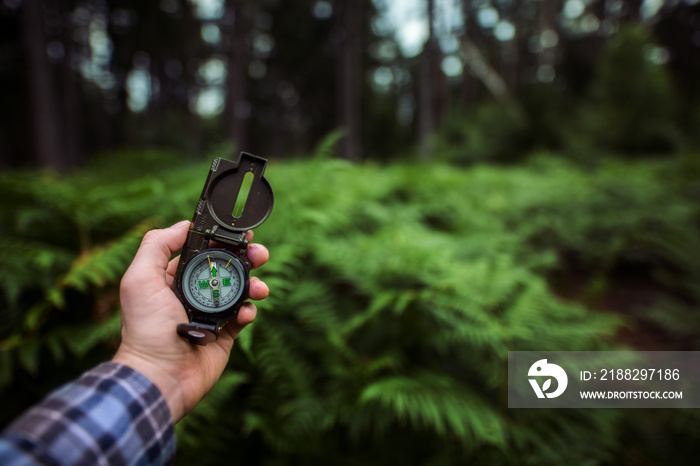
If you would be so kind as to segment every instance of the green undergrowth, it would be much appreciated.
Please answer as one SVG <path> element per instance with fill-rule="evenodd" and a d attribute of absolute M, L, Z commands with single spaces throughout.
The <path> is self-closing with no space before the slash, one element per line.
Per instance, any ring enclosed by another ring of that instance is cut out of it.
<path fill-rule="evenodd" d="M 642 321 L 673 344 L 662 349 L 698 349 L 695 304 L 700 300 L 697 183 L 675 161 L 623 163 L 611 161 L 587 170 L 551 156 L 539 156 L 522 166 L 457 168 L 444 164 L 353 164 L 320 156 L 308 161 L 271 161 L 266 174 L 276 194 L 271 219 L 256 230 L 256 240 L 268 245 L 272 258 L 257 274 L 270 286 L 271 296 L 259 304 L 258 320 L 240 335 L 224 378 L 195 411 L 177 426 L 180 464 L 214 464 L 227 457 L 246 464 L 404 464 L 634 464 L 635 455 L 663 455 L 657 434 L 664 431 L 663 449 L 690 436 L 695 415 L 659 415 L 654 421 L 629 410 L 508 410 L 507 405 L 507 355 L 510 350 L 602 350 L 635 347 L 634 338 L 619 342 L 621 329 L 635 335 Z M 4 317 L 0 345 L 0 401 L 20 408 L 40 396 L 49 384 L 78 372 L 113 351 L 119 340 L 117 285 L 144 232 L 191 216 L 208 169 L 208 162 L 190 162 L 153 152 L 114 156 L 69 177 L 12 173 L 0 175 L 0 282 Z M 641 285 L 655 291 L 648 305 L 616 307 L 605 302 L 630 269 Z"/>

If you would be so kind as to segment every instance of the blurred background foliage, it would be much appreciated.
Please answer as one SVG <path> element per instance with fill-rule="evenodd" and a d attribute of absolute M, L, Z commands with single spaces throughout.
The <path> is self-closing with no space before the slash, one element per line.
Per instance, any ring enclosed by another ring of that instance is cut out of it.
<path fill-rule="evenodd" d="M 255 234 L 271 250 L 271 261 L 257 273 L 271 288 L 255 323 L 241 334 L 222 380 L 189 417 L 178 424 L 179 464 L 215 464 L 223 458 L 247 464 L 623 464 L 694 463 L 700 420 L 696 410 L 508 410 L 506 364 L 510 350 L 700 350 L 700 158 L 699 141 L 700 7 L 697 1 L 567 0 L 184 1 L 2 0 L 0 7 L 0 162 L 5 168 L 0 176 L 0 422 L 2 426 L 54 387 L 110 356 L 119 344 L 119 280 L 145 232 L 191 216 L 212 156 L 234 157 L 239 148 L 270 158 L 267 174 L 277 197 L 272 216 Z"/>

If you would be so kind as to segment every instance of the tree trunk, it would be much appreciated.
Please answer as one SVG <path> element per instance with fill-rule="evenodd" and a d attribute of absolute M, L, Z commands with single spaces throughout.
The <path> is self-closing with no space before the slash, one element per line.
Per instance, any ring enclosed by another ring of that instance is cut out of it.
<path fill-rule="evenodd" d="M 419 119 L 418 123 L 420 156 L 424 159 L 429 159 L 432 155 L 432 146 L 431 139 L 436 126 L 435 117 L 435 104 L 434 81 L 437 58 L 439 52 L 437 42 L 434 31 L 434 0 L 428 0 L 427 4 L 428 10 L 429 34 L 421 55 L 420 62 L 419 91 Z"/>
<path fill-rule="evenodd" d="M 227 8 L 233 11 L 232 31 L 229 31 L 228 44 L 228 67 L 226 105 L 226 135 L 236 143 L 238 150 L 249 150 L 249 122 L 251 114 L 251 104 L 249 100 L 247 70 L 248 62 L 247 58 L 245 37 L 247 29 L 243 15 L 242 0 L 228 0 Z"/>
<path fill-rule="evenodd" d="M 556 0 L 543 0 L 540 5 L 540 34 L 544 31 L 556 31 L 556 20 L 559 4 Z M 555 46 L 545 48 L 538 54 L 539 66 L 550 66 L 554 69 L 557 61 L 558 47 Z"/>
<path fill-rule="evenodd" d="M 345 136 L 340 143 L 340 156 L 349 160 L 359 160 L 361 153 L 360 130 L 360 89 L 361 41 L 362 2 L 353 0 L 346 0 L 340 5 L 338 22 L 341 41 L 337 64 L 336 88 L 338 119 L 339 124 L 345 131 Z"/>
<path fill-rule="evenodd" d="M 0 120 L 0 168 L 6 168 L 11 166 L 12 162 L 12 152 L 10 148 L 9 140 L 7 136 L 7 132 L 5 128 L 5 122 Z"/>
<path fill-rule="evenodd" d="M 59 115 L 59 98 L 54 86 L 53 71 L 48 60 L 44 30 L 42 4 L 41 0 L 23 1 L 23 18 L 24 40 L 27 62 L 29 83 L 28 87 L 34 148 L 34 158 L 40 167 L 62 170 L 67 167 L 66 161 L 63 157 L 62 138 Z"/>
<path fill-rule="evenodd" d="M 189 69 L 190 63 L 198 63 L 201 26 L 200 21 L 196 18 L 195 5 L 191 2 L 184 2 L 185 8 L 183 22 L 183 33 L 186 38 L 183 63 L 185 67 L 184 80 L 188 101 L 187 109 L 188 108 L 186 125 L 188 134 L 188 144 L 184 149 L 190 157 L 195 158 L 199 157 L 203 152 L 203 134 L 201 118 L 192 104 L 191 100 L 198 94 L 200 87 L 196 80 L 197 69 Z"/>
<path fill-rule="evenodd" d="M 479 84 L 480 80 L 470 71 L 469 64 L 467 63 L 463 72 L 462 97 L 463 102 L 468 111 L 472 111 L 476 108 L 479 91 Z M 476 10 L 472 5 L 471 0 L 462 0 L 462 9 L 464 17 L 465 32 L 465 36 L 470 37 L 471 41 L 477 49 L 480 47 L 482 38 L 478 24 L 476 20 Z"/>
<path fill-rule="evenodd" d="M 516 33 L 512 39 L 500 43 L 500 50 L 501 54 L 500 61 L 500 73 L 509 89 L 515 94 L 517 94 L 519 81 L 518 76 L 518 64 L 519 60 L 518 47 L 518 33 L 520 32 L 516 27 Z"/>
<path fill-rule="evenodd" d="M 70 166 L 79 166 L 83 159 L 84 146 L 83 139 L 83 114 L 81 76 L 70 67 L 70 59 L 74 43 L 71 36 L 72 28 L 65 27 L 62 37 L 65 49 L 65 55 L 62 65 L 63 97 L 63 111 L 65 150 L 64 157 Z M 64 0 L 60 3 L 63 16 L 71 11 L 70 1 Z"/>

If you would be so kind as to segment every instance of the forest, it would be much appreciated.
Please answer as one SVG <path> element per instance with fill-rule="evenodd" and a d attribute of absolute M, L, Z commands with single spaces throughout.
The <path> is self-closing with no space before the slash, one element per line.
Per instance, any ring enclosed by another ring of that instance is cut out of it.
<path fill-rule="evenodd" d="M 192 414 L 177 424 L 177 464 L 368 464 L 622 465 L 695 464 L 700 415 L 696 409 L 511 409 L 507 398 L 508 351 L 700 351 L 700 0 L 0 0 L 0 429 L 54 388 L 113 355 L 120 342 L 119 282 L 146 231 L 192 218 L 212 157 L 235 159 L 241 150 L 265 157 L 276 204 L 271 216 L 254 234 L 270 251 L 270 262 L 253 273 L 269 284 L 270 296 L 258 304 L 258 319 L 240 334 L 223 377 Z"/>

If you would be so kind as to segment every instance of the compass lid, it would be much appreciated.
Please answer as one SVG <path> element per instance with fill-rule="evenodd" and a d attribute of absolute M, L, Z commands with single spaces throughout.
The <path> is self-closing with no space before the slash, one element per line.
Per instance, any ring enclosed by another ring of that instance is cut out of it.
<path fill-rule="evenodd" d="M 267 179 L 263 175 L 268 160 L 242 151 L 237 162 L 232 161 L 221 158 L 215 158 L 212 164 L 211 171 L 203 192 L 203 198 L 213 219 L 223 228 L 232 231 L 240 232 L 255 228 L 264 222 L 270 215 L 274 201 L 272 189 Z"/>

